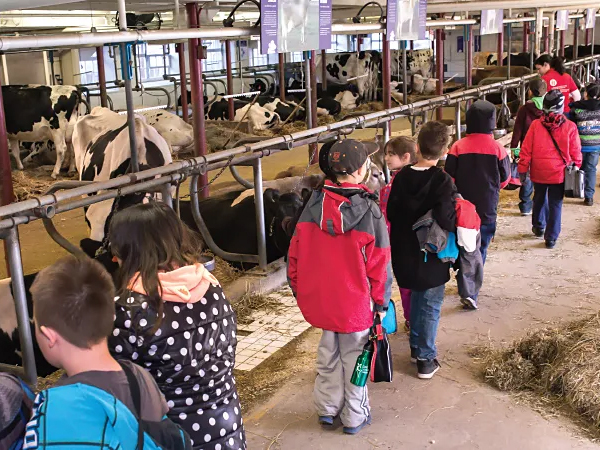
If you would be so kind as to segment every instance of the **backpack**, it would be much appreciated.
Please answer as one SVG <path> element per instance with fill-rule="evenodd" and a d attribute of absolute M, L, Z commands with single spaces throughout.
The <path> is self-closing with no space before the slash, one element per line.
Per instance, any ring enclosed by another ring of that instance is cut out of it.
<path fill-rule="evenodd" d="M 25 428 L 31 416 L 32 409 L 35 396 L 29 387 L 23 381 L 16 377 L 5 373 L 0 373 L 0 397 L 2 400 L 0 403 L 0 449 L 5 450 L 20 450 L 23 445 L 23 439 L 25 432 Z"/>

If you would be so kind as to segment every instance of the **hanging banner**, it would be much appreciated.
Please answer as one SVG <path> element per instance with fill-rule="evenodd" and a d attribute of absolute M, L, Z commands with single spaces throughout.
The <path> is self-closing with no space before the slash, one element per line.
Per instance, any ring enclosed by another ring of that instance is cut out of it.
<path fill-rule="evenodd" d="M 594 29 L 595 27 L 597 10 L 594 8 L 588 8 L 586 11 L 586 23 L 585 28 L 588 29 Z"/>
<path fill-rule="evenodd" d="M 387 17 L 386 30 L 388 41 L 409 40 L 422 40 L 426 39 L 426 24 L 427 0 L 388 0 L 387 5 Z"/>
<path fill-rule="evenodd" d="M 481 10 L 480 35 L 498 34 L 503 31 L 503 9 L 495 9 L 491 10 Z"/>
<path fill-rule="evenodd" d="M 556 24 L 556 30 L 561 31 L 566 30 L 568 29 L 569 19 L 569 11 L 567 10 L 559 10 L 561 11 L 557 11 Z"/>
<path fill-rule="evenodd" d="M 332 0 L 261 0 L 261 53 L 268 54 L 328 49 L 331 47 Z"/>

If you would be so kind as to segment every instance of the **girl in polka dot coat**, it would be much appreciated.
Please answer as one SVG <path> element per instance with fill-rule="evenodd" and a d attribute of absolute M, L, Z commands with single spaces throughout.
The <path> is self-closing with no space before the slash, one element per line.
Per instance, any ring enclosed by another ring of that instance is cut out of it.
<path fill-rule="evenodd" d="M 197 246 L 190 232 L 169 207 L 157 202 L 133 207 L 117 214 L 112 221 L 109 236 L 113 253 L 120 265 L 119 276 L 120 294 L 116 299 L 116 316 L 114 333 L 108 342 L 114 357 L 130 360 L 146 368 L 153 376 L 166 398 L 169 408 L 169 417 L 184 428 L 192 437 L 194 448 L 210 450 L 245 449 L 246 443 L 240 404 L 233 374 L 236 342 L 236 317 L 216 278 L 197 262 Z"/>

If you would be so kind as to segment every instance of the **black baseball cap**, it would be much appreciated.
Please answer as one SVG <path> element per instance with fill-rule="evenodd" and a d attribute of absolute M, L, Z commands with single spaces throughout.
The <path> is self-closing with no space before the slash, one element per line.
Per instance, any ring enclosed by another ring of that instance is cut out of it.
<path fill-rule="evenodd" d="M 343 139 L 336 142 L 328 149 L 327 156 L 327 167 L 332 174 L 343 175 L 351 174 L 358 170 L 364 165 L 368 158 L 378 150 L 378 147 L 372 146 L 367 147 L 364 143 L 353 139 Z"/>

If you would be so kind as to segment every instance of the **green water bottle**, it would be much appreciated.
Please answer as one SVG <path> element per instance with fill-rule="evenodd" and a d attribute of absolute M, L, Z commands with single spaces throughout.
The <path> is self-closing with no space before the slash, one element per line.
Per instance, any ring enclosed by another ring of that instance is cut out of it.
<path fill-rule="evenodd" d="M 364 387 L 366 384 L 369 376 L 371 360 L 373 352 L 373 344 L 369 341 L 364 347 L 362 353 L 357 359 L 352 375 L 351 379 L 351 383 L 359 387 Z"/>

